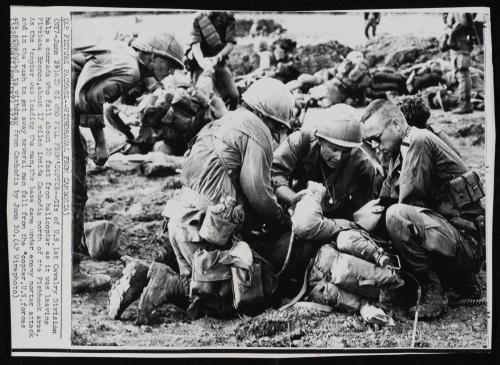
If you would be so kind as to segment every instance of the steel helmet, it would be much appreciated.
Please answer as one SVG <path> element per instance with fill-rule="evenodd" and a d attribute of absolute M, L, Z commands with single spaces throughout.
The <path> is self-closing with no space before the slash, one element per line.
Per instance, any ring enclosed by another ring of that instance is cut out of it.
<path fill-rule="evenodd" d="M 351 148 L 361 146 L 362 142 L 362 138 L 361 125 L 359 121 L 359 114 L 356 109 L 346 104 L 336 104 L 328 109 L 328 118 L 319 122 L 318 126 L 315 133 L 315 136 L 327 141 L 338 146 Z"/>
<path fill-rule="evenodd" d="M 164 33 L 143 34 L 139 35 L 131 44 L 132 47 L 138 50 L 166 57 L 172 60 L 178 68 L 183 69 L 184 67 L 182 60 L 184 52 L 182 47 L 172 33 L 168 32 L 162 32 Z"/>
<path fill-rule="evenodd" d="M 290 120 L 292 118 L 295 105 L 294 99 L 289 89 L 279 80 L 271 78 L 263 78 L 253 83 L 242 95 L 242 99 L 247 105 L 271 119 L 291 129 Z"/>

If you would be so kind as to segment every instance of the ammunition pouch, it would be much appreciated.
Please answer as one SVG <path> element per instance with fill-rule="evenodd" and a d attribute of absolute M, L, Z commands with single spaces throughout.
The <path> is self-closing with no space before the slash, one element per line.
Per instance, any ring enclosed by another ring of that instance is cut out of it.
<path fill-rule="evenodd" d="M 479 202 L 485 195 L 483 187 L 479 177 L 475 171 L 470 171 L 449 181 L 450 194 L 455 206 L 461 214 L 468 205 Z"/>
<path fill-rule="evenodd" d="M 233 308 L 242 313 L 251 314 L 255 313 L 263 306 L 265 299 L 271 295 L 275 289 L 275 281 L 270 264 L 252 251 L 252 260 L 249 266 L 241 264 L 241 258 L 231 256 L 231 250 L 220 250 L 208 251 L 201 248 L 195 252 L 192 262 L 192 275 L 190 287 L 190 296 L 216 299 L 230 302 L 232 297 Z M 239 242 L 232 248 L 236 248 L 235 252 L 244 252 L 245 248 L 248 252 L 247 259 L 251 251 L 247 244 L 243 242 Z"/>
<path fill-rule="evenodd" d="M 265 299 L 264 288 L 263 283 L 261 262 L 255 259 L 249 270 L 243 269 L 235 266 L 231 267 L 233 296 L 233 305 L 236 310 L 241 311 L 251 311 L 254 306 L 263 303 Z"/>
<path fill-rule="evenodd" d="M 205 217 L 200 229 L 200 237 L 213 244 L 219 246 L 225 246 L 234 233 L 238 231 L 242 224 L 244 219 L 243 205 L 236 205 L 236 200 L 230 197 L 226 197 L 225 201 L 215 205 L 208 206 Z"/>
<path fill-rule="evenodd" d="M 209 251 L 203 249 L 199 249 L 194 253 L 192 261 L 192 274 L 190 286 L 190 296 L 228 298 L 231 292 L 231 267 L 220 262 L 224 251 L 217 250 Z"/>

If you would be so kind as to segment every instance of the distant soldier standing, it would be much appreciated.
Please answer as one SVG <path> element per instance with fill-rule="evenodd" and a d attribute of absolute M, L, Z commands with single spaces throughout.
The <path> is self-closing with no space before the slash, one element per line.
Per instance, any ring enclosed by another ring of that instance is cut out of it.
<path fill-rule="evenodd" d="M 209 71 L 213 73 L 214 85 L 217 92 L 225 102 L 230 110 L 236 109 L 239 99 L 239 93 L 236 86 L 231 72 L 227 64 L 227 60 L 236 43 L 235 22 L 234 16 L 226 12 L 210 12 L 199 14 L 194 20 L 191 32 L 192 38 L 190 48 L 186 53 L 187 67 L 191 72 L 194 85 L 203 71 Z"/>
<path fill-rule="evenodd" d="M 161 80 L 170 74 L 177 68 L 183 68 L 182 59 L 182 48 L 175 38 L 169 33 L 160 33 L 156 35 L 138 37 L 132 44 L 133 49 L 126 47 L 117 47 L 113 49 L 96 45 L 74 49 L 72 56 L 73 118 L 72 123 L 73 145 L 73 267 L 72 288 L 73 292 L 84 292 L 92 290 L 98 290 L 109 286 L 110 278 L 105 275 L 87 275 L 80 271 L 80 254 L 85 252 L 86 248 L 82 243 L 84 236 L 84 210 L 87 199 L 86 172 L 86 148 L 84 140 L 79 131 L 79 127 L 90 128 L 96 141 L 96 163 L 100 165 L 104 164 L 109 156 L 103 131 L 104 126 L 103 105 L 115 101 L 146 77 L 153 77 L 157 80 Z"/>
<path fill-rule="evenodd" d="M 473 49 L 476 38 L 476 31 L 474 27 L 473 17 L 471 13 L 448 13 L 445 17 L 445 23 L 450 30 L 446 44 L 450 49 L 451 62 L 458 82 L 458 86 L 459 106 L 451 112 L 454 114 L 463 114 L 472 113 L 473 109 L 471 103 L 471 97 L 472 81 L 470 72 L 471 60 L 471 53 Z"/>
<path fill-rule="evenodd" d="M 376 33 L 376 28 L 379 23 L 380 23 L 381 13 L 379 12 L 366 12 L 364 13 L 365 25 L 365 35 L 367 39 L 370 39 L 370 27 L 372 30 L 372 37 L 375 37 Z"/>

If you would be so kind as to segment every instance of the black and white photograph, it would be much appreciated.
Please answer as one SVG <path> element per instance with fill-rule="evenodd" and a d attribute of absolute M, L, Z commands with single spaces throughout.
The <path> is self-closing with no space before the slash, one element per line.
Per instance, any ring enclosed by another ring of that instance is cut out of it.
<path fill-rule="evenodd" d="M 287 12 L 144 9 L 103 9 L 71 12 L 72 211 L 71 346 L 147 349 L 262 351 L 437 350 L 485 350 L 491 348 L 491 240 L 486 240 L 492 189 L 488 190 L 487 144 L 494 127 L 486 85 L 492 77 L 485 46 L 492 38 L 488 8 L 413 9 Z"/>

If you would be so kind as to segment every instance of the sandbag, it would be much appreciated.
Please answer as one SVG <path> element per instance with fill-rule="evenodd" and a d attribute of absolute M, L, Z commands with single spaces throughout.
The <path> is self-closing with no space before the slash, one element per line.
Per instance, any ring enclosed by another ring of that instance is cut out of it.
<path fill-rule="evenodd" d="M 114 224 L 105 220 L 101 220 L 99 221 L 89 222 L 84 224 L 84 240 L 83 244 L 87 247 L 90 257 L 94 260 L 111 260 L 120 258 L 121 255 L 120 248 L 124 246 L 124 237 L 120 228 Z"/>

